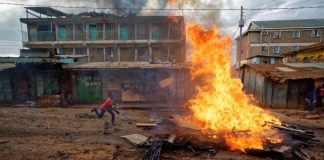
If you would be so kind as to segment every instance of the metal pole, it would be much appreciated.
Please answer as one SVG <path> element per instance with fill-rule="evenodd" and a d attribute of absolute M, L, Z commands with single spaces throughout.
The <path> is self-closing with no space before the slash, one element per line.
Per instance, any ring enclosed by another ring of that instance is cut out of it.
<path fill-rule="evenodd" d="M 241 74 L 240 70 L 241 64 L 241 57 L 243 53 L 242 44 L 242 29 L 244 26 L 243 11 L 243 6 L 241 6 L 240 19 L 239 23 L 240 31 L 239 46 L 239 53 L 237 53 L 238 55 L 238 66 L 239 64 L 238 69 L 238 74 L 241 79 Z"/>

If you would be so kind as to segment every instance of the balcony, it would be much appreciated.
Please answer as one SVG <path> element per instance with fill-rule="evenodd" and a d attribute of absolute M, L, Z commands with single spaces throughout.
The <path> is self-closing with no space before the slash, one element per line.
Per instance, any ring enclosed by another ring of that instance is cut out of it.
<path fill-rule="evenodd" d="M 22 31 L 22 42 L 24 42 L 24 43 L 29 41 L 28 34 L 28 32 L 26 31 Z"/>
<path fill-rule="evenodd" d="M 30 32 L 30 41 L 34 42 L 37 41 L 55 41 L 56 39 L 55 32 L 53 31 L 38 31 L 36 32 Z"/>
<path fill-rule="evenodd" d="M 103 31 L 101 30 L 90 30 L 88 33 L 88 35 L 87 40 L 94 41 L 99 40 L 103 40 Z"/>
<path fill-rule="evenodd" d="M 74 41 L 81 41 L 85 40 L 85 35 L 83 31 L 75 31 L 74 36 Z"/>
<path fill-rule="evenodd" d="M 61 41 L 72 41 L 73 40 L 73 36 L 72 31 L 70 32 L 59 32 L 58 36 L 58 40 Z"/>

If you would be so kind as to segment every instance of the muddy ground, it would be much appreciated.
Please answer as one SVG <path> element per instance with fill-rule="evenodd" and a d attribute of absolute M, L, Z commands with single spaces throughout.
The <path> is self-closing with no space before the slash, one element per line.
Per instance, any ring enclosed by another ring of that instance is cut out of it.
<path fill-rule="evenodd" d="M 0 107 L 0 160 L 25 159 L 94 159 L 98 160 L 103 159 L 140 159 L 147 149 L 136 147 L 130 144 L 119 136 L 135 133 L 153 137 L 157 135 L 167 134 L 167 130 L 163 128 L 159 127 L 152 129 L 146 129 L 140 128 L 135 125 L 138 122 L 163 121 L 163 119 L 168 119 L 170 115 L 182 113 L 182 110 L 168 109 L 153 109 L 139 110 L 121 109 L 121 114 L 117 115 L 116 125 L 112 126 L 110 122 L 110 115 L 106 113 L 103 119 L 97 119 L 93 113 L 90 112 L 91 107 L 79 105 L 66 108 L 46 108 L 24 107 Z M 280 119 L 286 122 L 292 122 L 310 129 L 316 132 L 317 137 L 321 140 L 320 144 L 314 148 L 305 150 L 309 154 L 319 159 L 324 157 L 324 119 L 309 120 L 304 117 L 310 113 L 296 110 L 272 110 Z M 243 153 L 218 150 L 214 156 L 207 152 L 197 153 L 193 153 L 185 149 L 181 150 L 162 152 L 161 159 L 227 159 L 265 159 L 247 155 Z M 152 105 L 147 105 L 144 107 L 152 107 Z"/>

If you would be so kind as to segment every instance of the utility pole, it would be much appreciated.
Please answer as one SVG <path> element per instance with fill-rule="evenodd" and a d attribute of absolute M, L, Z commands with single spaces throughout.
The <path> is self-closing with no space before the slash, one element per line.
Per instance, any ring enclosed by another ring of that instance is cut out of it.
<path fill-rule="evenodd" d="M 239 24 L 240 31 L 239 46 L 239 53 L 237 53 L 238 55 L 238 74 L 241 79 L 241 74 L 240 70 L 241 64 L 241 57 L 243 53 L 242 44 L 242 30 L 244 26 L 243 11 L 243 6 L 241 6 L 241 10 Z"/>

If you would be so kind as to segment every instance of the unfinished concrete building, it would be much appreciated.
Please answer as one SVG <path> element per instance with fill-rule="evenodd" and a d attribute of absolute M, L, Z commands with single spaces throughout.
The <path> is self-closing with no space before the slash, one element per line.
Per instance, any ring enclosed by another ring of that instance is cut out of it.
<path fill-rule="evenodd" d="M 27 17 L 19 20 L 27 25 L 27 32 L 25 32 L 24 46 L 28 48 L 44 48 L 52 50 L 54 54 L 67 55 L 65 54 L 88 55 L 89 62 L 102 62 L 106 61 L 121 62 L 150 62 L 154 63 L 165 62 L 170 62 L 177 63 L 185 61 L 185 47 L 184 24 L 183 17 L 179 16 L 170 18 L 167 16 L 138 16 L 130 14 L 125 16 L 118 16 L 111 14 L 83 13 L 76 15 L 69 15 L 51 8 L 41 7 L 27 7 Z M 37 12 L 40 16 L 31 18 L 31 11 Z M 43 13 L 46 17 L 41 17 Z"/>
<path fill-rule="evenodd" d="M 36 50 L 48 50 L 51 56 L 82 55 L 87 56 L 88 63 L 76 63 L 63 65 L 64 69 L 70 72 L 69 82 L 71 82 L 69 90 L 72 94 L 74 101 L 79 102 L 98 102 L 105 98 L 109 91 L 116 95 L 117 100 L 125 102 L 165 102 L 170 100 L 179 102 L 190 95 L 185 89 L 190 85 L 186 82 L 188 75 L 188 65 L 185 64 L 186 50 L 185 29 L 183 16 L 175 16 L 171 18 L 168 16 L 138 16 L 134 14 L 130 14 L 122 16 L 106 13 L 87 12 L 76 14 L 67 14 L 57 10 L 47 7 L 26 7 L 26 18 L 21 18 L 20 21 L 27 26 L 27 31 L 23 33 L 23 43 L 24 47 L 29 48 L 24 50 L 24 54 L 34 54 Z"/>

